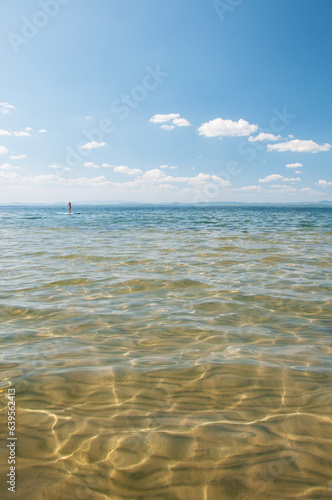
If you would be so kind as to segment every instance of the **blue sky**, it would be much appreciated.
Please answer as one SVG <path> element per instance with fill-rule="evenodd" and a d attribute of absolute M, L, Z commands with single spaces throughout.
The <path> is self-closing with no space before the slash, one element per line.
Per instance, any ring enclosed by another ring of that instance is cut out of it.
<path fill-rule="evenodd" d="M 332 200 L 331 158 L 332 154 L 331 96 L 332 72 L 330 61 L 332 3 L 328 0 L 99 0 L 93 2 L 74 0 L 18 0 L 0 3 L 1 68 L 0 91 L 0 203 L 24 202 L 137 201 L 159 202 L 242 201 L 279 202 Z"/>

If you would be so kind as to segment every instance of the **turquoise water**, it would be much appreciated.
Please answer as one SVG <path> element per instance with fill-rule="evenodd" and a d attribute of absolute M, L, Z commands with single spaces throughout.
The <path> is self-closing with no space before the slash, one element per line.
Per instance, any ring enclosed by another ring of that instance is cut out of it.
<path fill-rule="evenodd" d="M 0 320 L 1 324 L 1 437 L 7 439 L 7 387 L 15 387 L 17 412 L 17 499 L 98 499 L 210 500 L 229 499 L 332 498 L 332 428 L 331 399 L 332 353 L 330 288 L 332 241 L 332 210 L 291 208 L 73 207 L 80 215 L 68 215 L 65 208 L 0 208 L 1 252 Z M 6 498 L 7 449 L 1 446 L 1 484 Z"/>

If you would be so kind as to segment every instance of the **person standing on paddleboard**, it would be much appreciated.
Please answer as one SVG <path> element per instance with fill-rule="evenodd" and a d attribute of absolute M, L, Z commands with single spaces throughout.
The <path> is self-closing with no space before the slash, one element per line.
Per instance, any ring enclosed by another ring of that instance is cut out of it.
<path fill-rule="evenodd" d="M 71 206 L 71 202 L 69 202 L 68 205 L 69 214 L 72 214 Z"/>

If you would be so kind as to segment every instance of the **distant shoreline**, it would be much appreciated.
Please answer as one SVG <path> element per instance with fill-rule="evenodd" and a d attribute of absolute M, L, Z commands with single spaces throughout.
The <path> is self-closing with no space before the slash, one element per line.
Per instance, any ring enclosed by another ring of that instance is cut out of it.
<path fill-rule="evenodd" d="M 178 202 L 168 203 L 126 202 L 83 202 L 72 202 L 73 206 L 100 207 L 126 207 L 130 208 L 135 207 L 159 207 L 164 208 L 179 207 L 191 207 L 195 208 L 210 207 L 260 207 L 273 208 L 277 207 L 310 208 L 332 208 L 332 201 L 325 200 L 318 202 L 268 202 L 264 203 L 228 202 L 214 202 L 190 203 L 182 203 Z M 32 208 L 36 208 L 40 207 L 45 208 L 57 208 L 67 206 L 67 202 L 59 202 L 51 204 L 43 203 L 18 203 L 0 204 L 0 208 L 22 208 L 27 207 Z"/>

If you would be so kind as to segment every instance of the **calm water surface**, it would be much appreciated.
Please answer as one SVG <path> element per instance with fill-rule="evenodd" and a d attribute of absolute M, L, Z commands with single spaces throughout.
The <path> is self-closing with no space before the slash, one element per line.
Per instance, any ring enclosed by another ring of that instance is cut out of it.
<path fill-rule="evenodd" d="M 332 356 L 330 285 L 331 267 L 332 209 L 243 208 L 133 208 L 75 207 L 81 214 L 70 216 L 60 208 L 0 208 L 1 285 L 0 289 L 1 359 L 1 497 L 29 500 L 106 500 L 173 500 L 332 499 Z M 17 493 L 6 493 L 7 457 L 7 387 L 15 387 L 17 412 Z"/>

